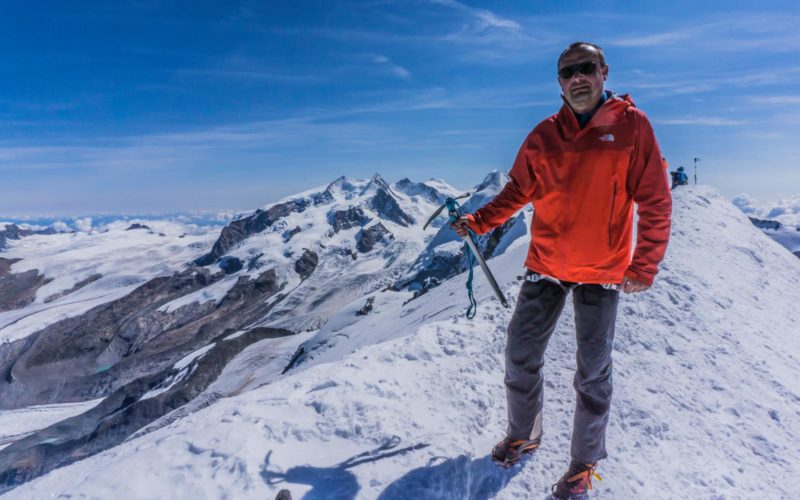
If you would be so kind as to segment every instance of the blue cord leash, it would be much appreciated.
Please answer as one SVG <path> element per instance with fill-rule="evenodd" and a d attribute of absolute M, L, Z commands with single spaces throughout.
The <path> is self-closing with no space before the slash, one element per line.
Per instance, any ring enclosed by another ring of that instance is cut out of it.
<path fill-rule="evenodd" d="M 475 317 L 477 310 L 477 303 L 474 297 L 473 288 L 473 272 L 475 257 L 470 249 L 468 244 L 464 243 L 464 251 L 466 255 L 468 264 L 468 275 L 466 285 L 470 304 L 466 312 L 466 319 L 472 319 Z M 454 222 L 462 215 L 460 206 L 456 200 L 452 198 L 447 198 L 446 204 L 450 217 L 450 223 Z M 476 236 L 472 229 L 469 229 L 470 236 L 474 238 Z"/>
<path fill-rule="evenodd" d="M 477 237 L 475 233 L 472 229 L 468 229 L 468 235 L 465 241 L 464 251 L 466 254 L 468 265 L 468 274 L 466 286 L 470 303 L 465 315 L 469 319 L 473 319 L 476 313 L 477 303 L 474 297 L 473 288 L 473 271 L 475 260 L 480 265 L 495 295 L 501 303 L 503 307 L 508 307 L 508 303 L 503 293 L 498 285 L 487 264 L 480 252 L 477 242 Z M 459 219 L 462 214 L 461 209 L 456 199 L 452 197 L 448 197 L 443 205 L 438 208 L 431 216 L 423 227 L 423 231 L 438 217 L 445 208 L 448 208 L 449 220 L 451 224 Z M 467 198 L 471 193 L 466 193 L 456 198 Z"/>
<path fill-rule="evenodd" d="M 473 280 L 473 275 L 474 257 L 468 245 L 465 243 L 464 248 L 467 258 L 469 271 L 466 284 L 470 305 L 466 312 L 466 319 L 473 319 L 476 313 L 477 305 L 473 292 L 473 288 L 472 284 Z"/>

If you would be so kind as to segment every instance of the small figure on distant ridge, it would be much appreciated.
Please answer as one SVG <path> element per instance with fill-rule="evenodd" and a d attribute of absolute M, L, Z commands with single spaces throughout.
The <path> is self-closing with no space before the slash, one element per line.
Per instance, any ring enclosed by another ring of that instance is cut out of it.
<path fill-rule="evenodd" d="M 688 177 L 685 173 L 683 166 L 679 166 L 676 172 L 675 170 L 670 172 L 672 179 L 672 184 L 671 188 L 674 190 L 676 186 L 684 185 L 688 185 Z"/>

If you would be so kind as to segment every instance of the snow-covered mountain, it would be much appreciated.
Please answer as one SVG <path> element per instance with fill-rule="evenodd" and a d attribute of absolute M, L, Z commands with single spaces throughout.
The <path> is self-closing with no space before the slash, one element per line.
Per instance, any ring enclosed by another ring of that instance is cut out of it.
<path fill-rule="evenodd" d="M 447 226 L 442 226 L 410 268 L 396 283 L 396 288 L 409 288 L 421 294 L 445 280 L 467 269 L 469 260 L 463 250 L 464 242 Z M 511 243 L 524 236 L 529 232 L 529 222 L 533 207 L 528 206 L 504 224 L 485 235 L 478 237 L 477 241 L 482 254 L 487 259 L 503 253 Z M 464 213 L 471 213 L 484 205 L 497 195 L 509 179 L 507 175 L 496 170 L 489 174 L 475 189 L 461 207 Z"/>
<path fill-rule="evenodd" d="M 153 379 L 132 381 L 126 391 L 79 405 L 21 408 L 0 413 L 0 434 L 8 445 L 0 451 L 0 483 L 8 487 L 82 457 L 5 493 L 8 498 L 38 498 L 55 496 L 153 498 L 273 498 L 279 489 L 288 488 L 296 498 L 521 498 L 543 495 L 566 467 L 573 402 L 574 317 L 567 307 L 547 352 L 545 438 L 542 448 L 522 465 L 504 471 L 491 464 L 487 453 L 505 430 L 505 392 L 502 382 L 505 327 L 512 311 L 499 306 L 484 278 L 476 277 L 477 317 L 467 321 L 463 273 L 411 301 L 415 292 L 378 288 L 346 295 L 320 329 L 297 333 L 260 323 L 258 328 L 231 328 L 186 354 Z M 621 298 L 615 347 L 615 395 L 608 435 L 610 456 L 600 467 L 599 495 L 605 498 L 754 498 L 763 496 L 791 498 L 795 489 L 789 480 L 800 472 L 800 429 L 790 423 L 800 415 L 795 381 L 800 375 L 796 305 L 800 299 L 800 261 L 750 223 L 746 216 L 710 188 L 690 186 L 674 192 L 673 235 L 654 289 Z M 210 263 L 191 272 L 220 280 L 246 272 L 253 250 L 296 241 L 293 255 L 264 251 L 262 271 L 293 266 L 301 249 L 320 250 L 310 281 L 332 248 L 351 248 L 359 261 L 357 234 L 381 222 L 395 237 L 377 239 L 372 252 L 386 262 L 386 250 L 428 215 L 403 206 L 404 197 L 424 197 L 424 189 L 344 180 L 328 188 L 283 201 L 311 200 L 301 211 L 288 210 L 285 228 L 259 231 L 227 248 L 218 237 Z M 508 298 L 514 299 L 527 245 L 525 237 L 512 240 L 489 262 Z M 127 418 L 165 407 L 175 409 L 105 451 L 85 446 L 82 436 L 134 432 L 123 425 Z M 317 240 L 301 240 L 303 230 L 283 240 L 302 221 L 315 226 L 319 219 L 330 225 L 331 232 L 315 233 Z M 400 252 L 408 267 L 441 245 L 423 239 L 411 240 L 418 254 Z M 382 188 L 414 223 L 390 208 L 369 205 Z M 310 209 L 329 206 L 324 219 L 311 218 Z M 314 195 L 327 193 L 334 199 L 314 206 Z M 277 317 L 307 319 L 309 310 Z M 243 268 L 225 275 L 234 257 Z M 253 224 L 271 208 L 250 215 Z M 207 385 L 196 379 L 198 372 L 207 374 Z M 302 277 L 283 288 L 301 287 Z M 351 273 L 338 271 L 344 283 Z M 240 283 L 259 282 L 250 275 Z M 252 238 L 266 238 L 259 247 Z"/>
<path fill-rule="evenodd" d="M 235 219 L 222 229 L 195 226 L 191 236 L 184 225 L 173 221 L 113 222 L 100 230 L 15 240 L 0 262 L 0 289 L 7 312 L 0 312 L 0 374 L 0 409 L 104 399 L 75 428 L 62 427 L 60 440 L 72 442 L 70 456 L 94 453 L 115 444 L 162 415 L 186 404 L 207 388 L 231 358 L 254 342 L 317 328 L 348 302 L 391 285 L 433 236 L 420 231 L 422 223 L 454 189 L 439 181 L 418 184 L 405 179 L 391 186 L 378 175 L 365 181 L 340 178 L 325 187 L 305 192 Z M 13 481 L 24 480 L 63 463 L 61 452 L 41 452 L 36 441 L 25 449 L 43 455 L 23 471 L 15 471 Z M 114 432 L 91 433 L 98 424 Z M 20 436 L 6 435 L 4 441 L 18 441 Z M 433 223 L 438 228 L 446 219 L 442 216 Z M 234 334 L 235 342 L 219 343 Z M 213 402 L 199 397 L 195 404 Z"/>

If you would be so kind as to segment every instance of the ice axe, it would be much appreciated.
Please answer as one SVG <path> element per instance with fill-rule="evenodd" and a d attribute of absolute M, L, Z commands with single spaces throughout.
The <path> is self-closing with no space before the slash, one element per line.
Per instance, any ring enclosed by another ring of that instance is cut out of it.
<path fill-rule="evenodd" d="M 467 282 L 467 286 L 470 302 L 470 306 L 467 311 L 467 316 L 470 320 L 475 315 L 476 303 L 473 294 L 472 285 L 474 257 L 478 262 L 495 294 L 500 302 L 504 307 L 508 307 L 507 301 L 499 287 L 485 260 L 482 256 L 477 245 L 475 233 L 470 228 L 465 241 L 467 246 L 465 250 L 468 259 L 469 267 L 469 272 Z M 453 223 L 461 217 L 462 213 L 460 206 L 456 200 L 468 197 L 471 193 L 466 193 L 455 198 L 451 197 L 447 197 L 444 204 L 436 210 L 423 227 L 423 230 L 447 208 L 449 216 L 449 223 Z"/>

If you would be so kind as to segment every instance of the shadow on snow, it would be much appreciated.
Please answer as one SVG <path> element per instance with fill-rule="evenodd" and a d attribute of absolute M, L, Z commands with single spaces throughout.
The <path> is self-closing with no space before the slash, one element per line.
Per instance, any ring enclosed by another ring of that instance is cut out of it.
<path fill-rule="evenodd" d="M 414 469 L 392 483 L 379 495 L 379 500 L 432 499 L 482 500 L 495 497 L 522 468 L 517 466 L 505 470 L 493 463 L 489 455 L 475 460 L 464 454 L 454 458 L 434 457 L 427 466 Z M 261 475 L 265 482 L 271 486 L 284 482 L 310 485 L 312 489 L 303 496 L 303 500 L 354 500 L 360 490 L 357 478 L 349 469 L 362 464 L 373 462 L 424 448 L 430 445 L 421 444 L 394 450 L 401 441 L 396 436 L 377 448 L 354 456 L 332 467 L 324 468 L 307 465 L 293 467 L 284 472 L 269 471 L 271 451 L 267 454 Z"/>

